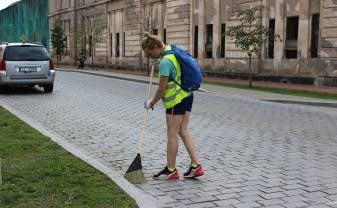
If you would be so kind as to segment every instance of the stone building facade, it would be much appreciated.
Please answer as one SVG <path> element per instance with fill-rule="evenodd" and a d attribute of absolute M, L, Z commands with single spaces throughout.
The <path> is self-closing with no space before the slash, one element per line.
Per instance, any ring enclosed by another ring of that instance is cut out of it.
<path fill-rule="evenodd" d="M 68 64 L 75 64 L 77 56 L 81 48 L 93 48 L 92 56 L 95 64 L 106 67 L 115 67 L 144 68 L 148 65 L 141 48 L 141 43 L 143 31 L 148 31 L 159 36 L 167 43 L 174 43 L 190 52 L 198 61 L 204 72 L 220 74 L 239 74 L 248 72 L 247 56 L 244 52 L 234 46 L 233 40 L 221 35 L 230 27 L 234 25 L 239 21 L 236 15 L 239 11 L 259 5 L 264 5 L 266 9 L 260 16 L 258 22 L 281 36 L 282 41 L 266 43 L 259 57 L 254 57 L 253 64 L 254 73 L 269 76 L 294 77 L 328 77 L 337 76 L 337 2 L 333 0 L 49 0 L 49 26 L 51 30 L 54 20 L 60 18 L 66 35 L 67 49 L 61 62 Z M 88 29 L 90 24 L 100 28 L 100 37 L 93 46 L 88 45 L 88 39 L 78 34 Z M 92 61 L 91 57 L 87 61 L 88 65 Z"/>

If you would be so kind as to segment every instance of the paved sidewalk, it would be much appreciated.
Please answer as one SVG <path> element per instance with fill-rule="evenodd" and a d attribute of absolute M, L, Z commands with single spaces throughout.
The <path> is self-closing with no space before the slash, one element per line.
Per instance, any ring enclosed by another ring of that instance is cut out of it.
<path fill-rule="evenodd" d="M 324 108 L 329 107 L 337 108 L 337 100 L 320 99 L 297 96 L 288 95 L 266 92 L 259 91 L 217 86 L 207 84 L 203 84 L 201 88 L 202 91 L 211 93 L 220 94 L 239 96 L 266 101 L 275 102 L 286 104 L 297 104 L 313 106 L 324 107 Z M 122 71 L 112 71 L 85 69 L 84 70 L 64 68 L 61 67 L 56 70 L 79 72 L 82 73 L 98 75 L 107 77 L 111 77 L 125 80 L 134 81 L 145 83 L 148 83 L 149 78 L 146 74 L 146 72 L 134 72 L 126 71 L 125 73 Z M 308 85 L 278 83 L 258 81 L 254 81 L 254 86 L 261 86 L 288 89 L 305 90 L 310 91 L 330 93 L 337 93 L 337 87 L 331 87 Z M 204 80 L 206 81 L 224 83 L 247 84 L 246 80 L 225 79 L 219 78 L 205 78 Z M 154 78 L 154 84 L 158 84 L 158 79 L 156 75 Z"/>
<path fill-rule="evenodd" d="M 335 208 L 337 204 L 337 141 L 336 137 L 337 121 L 337 112 L 313 109 L 307 106 L 289 105 L 260 101 L 255 98 L 249 98 L 238 95 L 223 95 L 232 88 L 215 87 L 206 90 L 219 90 L 219 94 L 195 92 L 195 103 L 192 114 L 190 130 L 196 141 L 199 153 L 199 159 L 206 171 L 206 176 L 195 180 L 186 180 L 172 181 L 154 180 L 151 176 L 166 164 L 166 129 L 163 105 L 157 105 L 150 115 L 148 126 L 145 133 L 144 151 L 142 157 L 144 171 L 149 183 L 136 186 L 146 199 L 155 198 L 152 202 L 159 208 L 192 208 L 199 207 L 252 208 L 279 207 L 283 208 L 304 207 Z M 124 75 L 117 79 L 112 79 L 100 76 L 113 76 L 112 74 L 93 76 L 82 73 L 58 71 L 55 83 L 54 93 L 46 94 L 39 88 L 15 89 L 0 95 L 0 101 L 11 108 L 39 124 L 46 130 L 58 136 L 63 141 L 85 154 L 87 158 L 80 157 L 86 162 L 89 158 L 93 159 L 94 166 L 106 174 L 114 172 L 117 177 L 123 175 L 138 151 L 138 143 L 139 133 L 143 123 L 143 103 L 146 96 L 147 84 L 120 80 L 132 78 Z M 182 145 L 177 156 L 177 166 L 181 174 L 185 171 L 189 164 L 188 155 Z M 147 82 L 139 77 L 139 82 Z M 100 161 L 98 167 L 96 161 Z"/>
<path fill-rule="evenodd" d="M 337 87 L 320 86 L 312 85 L 299 84 L 283 83 L 277 82 L 257 81 L 253 81 L 253 85 L 256 86 L 271 87 L 284 89 L 288 89 L 301 90 L 317 92 L 330 93 L 337 94 Z M 67 68 L 67 70 L 72 70 L 88 72 L 93 73 L 104 73 L 113 74 L 119 76 L 142 77 L 146 77 L 147 73 L 144 71 L 135 71 L 117 70 L 113 70 L 95 69 L 87 68 L 80 70 L 76 68 L 65 66 L 67 67 L 58 67 L 61 69 Z M 234 79 L 225 78 L 209 77 L 205 77 L 204 80 L 210 82 L 224 83 L 235 84 L 248 85 L 248 80 Z"/>

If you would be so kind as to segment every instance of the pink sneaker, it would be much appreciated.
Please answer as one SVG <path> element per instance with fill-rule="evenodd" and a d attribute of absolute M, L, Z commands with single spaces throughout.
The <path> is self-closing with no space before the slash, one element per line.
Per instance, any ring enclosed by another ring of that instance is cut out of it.
<path fill-rule="evenodd" d="M 169 171 L 168 167 L 166 166 L 165 168 L 158 173 L 153 176 L 153 178 L 158 179 L 176 180 L 180 179 L 179 178 L 179 175 L 177 170 L 176 167 L 173 171 Z"/>
<path fill-rule="evenodd" d="M 198 166 L 194 168 L 191 165 L 189 169 L 185 174 L 184 172 L 184 177 L 187 178 L 194 178 L 199 177 L 203 175 L 204 175 L 204 171 L 201 165 L 199 163 Z"/>

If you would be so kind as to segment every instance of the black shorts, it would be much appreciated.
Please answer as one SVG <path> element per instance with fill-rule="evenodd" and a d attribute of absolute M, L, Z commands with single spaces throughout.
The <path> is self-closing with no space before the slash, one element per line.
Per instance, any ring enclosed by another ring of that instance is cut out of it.
<path fill-rule="evenodd" d="M 177 115 L 184 115 L 186 111 L 187 112 L 191 112 L 192 108 L 193 100 L 193 92 L 191 95 L 185 98 L 178 104 L 171 108 L 167 109 L 166 110 L 166 114 Z"/>

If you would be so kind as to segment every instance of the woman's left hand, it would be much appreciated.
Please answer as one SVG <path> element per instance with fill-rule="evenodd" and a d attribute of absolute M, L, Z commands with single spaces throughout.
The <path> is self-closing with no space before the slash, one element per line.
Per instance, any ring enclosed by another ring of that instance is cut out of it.
<path fill-rule="evenodd" d="M 144 108 L 147 109 L 147 110 L 151 108 L 153 111 L 154 104 L 152 100 L 147 100 L 149 101 L 145 101 L 144 104 Z"/>
<path fill-rule="evenodd" d="M 150 101 L 150 106 L 153 111 L 154 108 L 155 102 L 154 104 L 153 100 Z"/>

